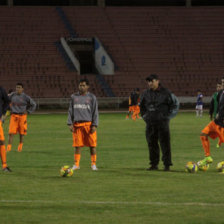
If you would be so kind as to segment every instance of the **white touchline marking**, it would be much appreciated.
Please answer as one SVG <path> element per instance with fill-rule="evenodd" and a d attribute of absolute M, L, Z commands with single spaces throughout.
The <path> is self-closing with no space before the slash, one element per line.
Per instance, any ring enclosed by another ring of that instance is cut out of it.
<path fill-rule="evenodd" d="M 224 207 L 224 203 L 217 203 L 197 202 L 158 202 L 150 201 L 146 202 L 140 201 L 79 201 L 73 200 L 75 201 L 70 200 L 68 201 L 64 200 L 60 201 L 61 200 L 56 201 L 40 200 L 0 200 L 0 203 L 18 203 L 37 204 L 42 204 L 40 203 L 51 204 L 69 203 L 72 204 L 72 203 L 79 204 L 96 204 L 101 205 L 99 204 L 118 205 L 147 205 L 166 206 L 192 206 L 192 205 L 196 206 L 200 206 L 204 207 L 206 206 L 219 207 Z"/>

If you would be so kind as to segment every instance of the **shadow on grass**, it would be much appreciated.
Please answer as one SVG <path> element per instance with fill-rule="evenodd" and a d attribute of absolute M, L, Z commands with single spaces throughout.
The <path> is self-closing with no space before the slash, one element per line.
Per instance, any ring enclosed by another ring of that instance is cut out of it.
<path fill-rule="evenodd" d="M 153 171 L 149 171 L 145 168 L 130 168 L 124 167 L 126 168 L 112 168 L 114 169 L 108 168 L 109 169 L 105 168 L 106 169 L 101 168 L 98 172 L 102 173 L 103 175 L 116 176 L 123 176 L 121 177 L 130 176 L 136 176 L 140 177 L 153 176 L 164 176 L 164 175 L 168 176 L 171 174 L 181 174 L 181 175 L 185 173 L 184 171 L 180 170 L 163 171 L 161 168 L 161 170 Z"/>
<path fill-rule="evenodd" d="M 152 170 L 150 171 L 146 169 L 148 168 L 132 168 L 134 167 L 130 168 L 126 167 L 124 168 L 112 168 L 114 169 L 108 168 L 110 169 L 104 168 L 106 169 L 102 168 L 101 167 L 100 172 L 104 171 L 109 172 L 116 172 L 118 170 L 123 172 L 123 171 L 127 172 L 131 171 L 132 172 L 137 172 L 152 173 L 161 173 L 159 172 L 164 173 L 185 173 L 185 171 L 183 170 L 172 169 L 169 171 L 165 171 L 162 169 L 156 170 Z"/>

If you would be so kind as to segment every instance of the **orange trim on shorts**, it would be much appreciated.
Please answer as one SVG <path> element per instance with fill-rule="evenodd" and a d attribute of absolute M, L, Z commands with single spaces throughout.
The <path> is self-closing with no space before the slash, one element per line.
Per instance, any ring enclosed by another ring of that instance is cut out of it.
<path fill-rule="evenodd" d="M 215 139 L 218 137 L 220 140 L 220 142 L 224 142 L 224 128 L 218 125 L 213 121 L 211 121 L 201 132 L 208 135 L 210 138 Z"/>
<path fill-rule="evenodd" d="M 129 112 L 133 112 L 134 111 L 134 107 L 136 106 L 129 106 Z"/>
<path fill-rule="evenodd" d="M 73 137 L 73 147 L 85 147 L 83 146 L 92 147 L 96 147 L 97 145 L 97 132 L 95 131 L 94 133 L 90 133 L 91 126 L 92 122 L 84 122 L 78 123 L 78 122 L 73 124 L 74 128 Z"/>
<path fill-rule="evenodd" d="M 138 105 L 134 105 L 136 106 L 133 106 L 133 110 L 132 119 L 135 120 L 137 119 L 135 118 L 139 118 L 140 108 Z"/>
<path fill-rule="evenodd" d="M 2 125 L 2 121 L 0 119 L 0 141 L 4 141 L 5 140 L 4 133 Z"/>
<path fill-rule="evenodd" d="M 22 135 L 26 135 L 27 133 L 27 114 L 21 114 L 23 115 L 15 114 L 11 114 L 9 128 L 9 134 L 16 134 L 18 133 Z"/>
<path fill-rule="evenodd" d="M 74 122 L 73 125 L 75 127 L 87 126 L 91 126 L 92 122 L 88 121 L 86 122 Z"/>

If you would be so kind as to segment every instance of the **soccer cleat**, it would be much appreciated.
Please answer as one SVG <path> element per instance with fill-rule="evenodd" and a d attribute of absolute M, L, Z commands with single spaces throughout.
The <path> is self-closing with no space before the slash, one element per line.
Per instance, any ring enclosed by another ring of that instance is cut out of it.
<path fill-rule="evenodd" d="M 2 169 L 4 173 L 5 172 L 12 172 L 12 170 L 8 167 L 6 167 Z"/>
<path fill-rule="evenodd" d="M 206 166 L 204 165 L 209 164 L 213 162 L 213 160 L 211 156 L 208 156 L 206 157 L 202 160 L 198 162 L 198 165 L 201 166 Z"/>
<path fill-rule="evenodd" d="M 145 170 L 150 171 L 158 170 L 158 166 L 155 166 L 153 165 Z"/>
<path fill-rule="evenodd" d="M 22 150 L 23 144 L 19 144 L 18 148 L 18 152 L 21 152 Z"/>
<path fill-rule="evenodd" d="M 77 166 L 75 165 L 71 168 L 74 170 L 79 170 L 80 168 L 80 166 Z"/>
<path fill-rule="evenodd" d="M 94 171 L 97 171 L 99 169 L 95 166 L 97 165 L 91 165 L 91 169 Z"/>
<path fill-rule="evenodd" d="M 11 151 L 11 145 L 7 145 L 7 152 Z"/>
<path fill-rule="evenodd" d="M 164 169 L 164 171 L 170 171 L 170 166 L 165 166 Z"/>

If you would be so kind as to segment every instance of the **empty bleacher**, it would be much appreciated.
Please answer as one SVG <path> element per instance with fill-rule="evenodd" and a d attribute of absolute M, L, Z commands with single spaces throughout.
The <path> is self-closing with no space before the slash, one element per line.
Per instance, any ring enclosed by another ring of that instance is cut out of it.
<path fill-rule="evenodd" d="M 210 96 L 215 90 L 216 83 L 224 74 L 224 56 L 223 52 L 224 28 L 224 8 L 218 7 L 199 7 L 195 8 L 175 7 L 108 7 L 104 8 L 92 6 L 84 7 L 62 7 L 72 26 L 77 33 L 79 37 L 92 37 L 97 36 L 101 41 L 115 63 L 116 70 L 114 75 L 104 75 L 105 79 L 111 87 L 116 96 L 128 96 L 131 90 L 138 87 L 142 90 L 146 88 L 145 77 L 151 73 L 156 73 L 161 77 L 161 82 L 179 96 L 195 96 L 197 89 L 201 89 L 204 95 Z M 55 7 L 0 7 L 0 25 L 1 29 L 0 36 L 1 43 L 0 48 L 0 76 L 1 84 L 7 89 L 14 88 L 17 82 L 24 82 L 26 91 L 33 97 L 68 97 L 76 87 L 80 76 L 74 71 L 69 70 L 55 45 L 61 36 L 68 37 L 69 33 L 57 12 Z M 106 96 L 93 74 L 87 75 L 91 82 L 91 90 L 98 96 Z"/>
<path fill-rule="evenodd" d="M 197 89 L 201 89 L 205 95 L 210 95 L 215 90 L 216 82 L 220 80 L 224 71 L 223 60 L 223 43 L 224 31 L 222 28 L 224 24 L 224 9 L 215 7 L 203 8 L 167 7 L 163 8 L 159 7 L 108 7 L 104 8 L 88 7 L 88 9 L 80 7 L 70 8 L 63 7 L 73 25 L 80 36 L 87 37 L 97 35 L 102 41 L 109 53 L 111 54 L 118 69 L 113 77 L 106 76 L 105 78 L 112 86 L 113 90 L 117 96 L 127 95 L 134 87 L 145 88 L 145 77 L 151 73 L 157 73 L 160 77 L 162 82 L 180 96 L 194 96 Z"/>
<path fill-rule="evenodd" d="M 53 7 L 14 7 L 10 8 L 6 7 L 0 7 L 0 25 L 1 29 L 0 38 L 1 39 L 0 52 L 1 56 L 0 63 L 1 68 L 0 73 L 1 84 L 7 89 L 14 89 L 17 82 L 21 82 L 24 83 L 25 91 L 33 97 L 68 97 L 71 93 L 74 87 L 70 87 L 71 83 L 71 77 L 75 75 L 66 68 L 65 64 L 57 50 L 54 43 L 59 40 L 61 36 L 65 36 L 69 34 L 64 27 Z"/>
<path fill-rule="evenodd" d="M 222 52 L 222 42 L 224 35 L 223 28 L 223 9 L 217 8 L 150 8 L 116 8 L 107 8 L 107 13 L 126 50 L 131 60 L 135 65 L 137 70 L 140 75 L 141 80 L 150 73 L 158 73 L 161 78 L 163 83 L 171 89 L 178 95 L 187 96 L 194 96 L 197 89 L 201 89 L 205 95 L 210 95 L 215 89 L 217 78 L 221 78 L 224 70 Z M 134 82 L 138 83 L 137 76 Z"/>

